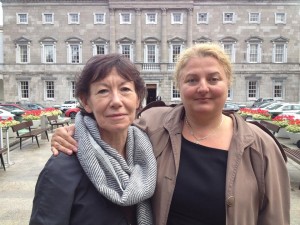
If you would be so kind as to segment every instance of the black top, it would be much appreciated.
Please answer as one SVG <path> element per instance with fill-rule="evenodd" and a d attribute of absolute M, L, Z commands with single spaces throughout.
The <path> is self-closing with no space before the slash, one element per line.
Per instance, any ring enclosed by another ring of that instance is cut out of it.
<path fill-rule="evenodd" d="M 176 184 L 168 218 L 168 225 L 226 225 L 225 199 L 226 172 L 228 151 L 202 146 L 189 141 L 182 137 L 182 141 L 179 171 L 177 177 Z"/>

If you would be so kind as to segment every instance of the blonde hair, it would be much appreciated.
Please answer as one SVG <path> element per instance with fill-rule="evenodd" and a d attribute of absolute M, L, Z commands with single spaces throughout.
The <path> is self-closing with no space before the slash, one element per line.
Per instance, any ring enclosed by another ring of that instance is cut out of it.
<path fill-rule="evenodd" d="M 181 71 L 192 57 L 212 57 L 216 59 L 223 68 L 229 84 L 230 86 L 232 79 L 232 69 L 230 60 L 228 56 L 220 45 L 216 43 L 201 43 L 188 48 L 181 53 L 178 59 L 175 69 L 175 79 L 177 87 L 179 87 Z"/>

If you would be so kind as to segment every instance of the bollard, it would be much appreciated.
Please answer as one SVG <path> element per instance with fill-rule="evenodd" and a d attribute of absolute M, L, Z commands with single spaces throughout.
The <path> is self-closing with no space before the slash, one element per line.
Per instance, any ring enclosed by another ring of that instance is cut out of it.
<path fill-rule="evenodd" d="M 48 121 L 46 115 L 42 115 L 44 116 L 41 116 L 41 129 L 48 129 Z M 44 133 L 41 134 L 41 139 L 47 139 L 46 134 Z"/>

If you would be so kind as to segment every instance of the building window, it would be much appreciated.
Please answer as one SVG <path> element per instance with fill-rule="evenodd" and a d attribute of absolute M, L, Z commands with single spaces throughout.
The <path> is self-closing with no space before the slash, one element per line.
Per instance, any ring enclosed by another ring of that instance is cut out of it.
<path fill-rule="evenodd" d="M 105 18 L 106 14 L 104 13 L 94 13 L 94 24 L 105 24 L 106 22 Z"/>
<path fill-rule="evenodd" d="M 75 99 L 75 85 L 76 85 L 75 81 L 71 81 L 71 88 L 70 99 Z"/>
<path fill-rule="evenodd" d="M 182 24 L 183 22 L 183 17 L 182 13 L 178 12 L 175 12 L 171 13 L 171 24 Z"/>
<path fill-rule="evenodd" d="M 29 45 L 25 44 L 18 44 L 17 47 L 17 58 L 16 62 L 19 63 L 29 63 L 30 53 Z"/>
<path fill-rule="evenodd" d="M 286 24 L 286 14 L 284 13 L 275 13 L 275 24 Z"/>
<path fill-rule="evenodd" d="M 261 61 L 261 47 L 260 43 L 248 43 L 247 48 L 247 62 L 250 63 L 260 63 Z"/>
<path fill-rule="evenodd" d="M 93 55 L 102 55 L 106 54 L 106 48 L 104 44 L 95 44 L 95 49 L 94 47 L 95 53 L 94 51 L 95 54 Z"/>
<path fill-rule="evenodd" d="M 146 16 L 146 24 L 157 24 L 157 13 L 147 13 L 145 14 Z"/>
<path fill-rule="evenodd" d="M 176 86 L 175 82 L 174 81 L 172 84 L 172 100 L 180 100 L 180 94 L 179 90 Z"/>
<path fill-rule="evenodd" d="M 131 45 L 129 44 L 121 44 L 121 54 L 131 60 L 132 60 L 132 52 Z"/>
<path fill-rule="evenodd" d="M 29 99 L 29 81 L 20 81 L 19 84 L 19 97 L 21 100 L 25 100 Z"/>
<path fill-rule="evenodd" d="M 17 13 L 17 24 L 28 24 L 28 13 Z"/>
<path fill-rule="evenodd" d="M 284 98 L 283 93 L 284 95 L 284 90 L 283 81 L 273 81 L 273 98 L 277 100 L 282 100 Z"/>
<path fill-rule="evenodd" d="M 45 81 L 45 99 L 54 99 L 55 96 L 54 95 L 55 91 L 54 93 L 54 81 Z"/>
<path fill-rule="evenodd" d="M 232 89 L 228 89 L 228 91 L 227 100 L 231 100 L 233 98 Z"/>
<path fill-rule="evenodd" d="M 147 45 L 146 46 L 146 52 L 145 59 L 145 63 L 156 63 L 157 61 L 157 46 L 154 44 L 149 44 Z"/>
<path fill-rule="evenodd" d="M 248 91 L 247 95 L 249 100 L 252 100 L 257 99 L 258 95 L 258 81 L 248 81 L 248 85 L 247 90 Z"/>
<path fill-rule="evenodd" d="M 56 63 L 56 48 L 54 44 L 42 44 L 42 63 Z"/>
<path fill-rule="evenodd" d="M 120 16 L 120 24 L 131 24 L 131 13 L 121 13 L 119 14 Z"/>
<path fill-rule="evenodd" d="M 225 52 L 226 52 L 230 59 L 233 64 L 235 61 L 235 44 L 233 43 L 223 43 L 223 47 Z"/>
<path fill-rule="evenodd" d="M 176 63 L 180 54 L 182 50 L 182 45 L 180 44 L 172 44 L 171 47 L 171 57 L 170 62 L 172 63 Z"/>
<path fill-rule="evenodd" d="M 262 14 L 259 13 L 249 13 L 249 23 L 254 23 L 259 24 L 261 19 L 260 20 L 260 15 Z"/>
<path fill-rule="evenodd" d="M 69 44 L 67 40 L 67 50 L 68 48 L 67 55 L 67 62 L 73 64 L 83 63 L 82 62 L 82 48 L 81 43 L 79 40 L 76 44 L 75 40 L 70 43 Z"/>
<path fill-rule="evenodd" d="M 223 23 L 234 23 L 235 22 L 234 13 L 228 12 L 224 13 L 223 14 Z"/>
<path fill-rule="evenodd" d="M 43 12 L 42 17 L 43 24 L 54 24 L 54 14 L 52 13 L 44 13 Z"/>
<path fill-rule="evenodd" d="M 80 22 L 80 13 L 68 13 L 68 24 L 79 24 Z"/>
<path fill-rule="evenodd" d="M 198 13 L 197 16 L 197 24 L 202 24 L 200 23 L 204 24 L 202 23 L 207 24 L 208 24 L 208 13 Z"/>
<path fill-rule="evenodd" d="M 284 43 L 274 43 L 273 46 L 273 63 L 286 63 L 287 61 L 287 45 Z"/>

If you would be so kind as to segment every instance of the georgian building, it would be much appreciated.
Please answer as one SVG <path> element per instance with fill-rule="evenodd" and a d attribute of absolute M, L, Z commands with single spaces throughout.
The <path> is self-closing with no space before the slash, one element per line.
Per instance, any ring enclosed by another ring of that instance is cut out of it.
<path fill-rule="evenodd" d="M 52 106 L 74 98 L 75 78 L 91 55 L 119 52 L 131 59 L 140 70 L 148 90 L 147 103 L 155 100 L 157 96 L 169 104 L 180 102 L 179 93 L 174 84 L 173 73 L 177 56 L 184 49 L 196 43 L 207 42 L 219 42 L 230 56 L 234 70 L 234 79 L 228 95 L 228 100 L 245 104 L 249 104 L 259 97 L 271 97 L 277 100 L 289 102 L 300 102 L 300 4 L 298 0 L 230 0 L 224 1 L 187 0 L 42 0 L 2 0 L 3 10 L 3 31 L 0 35 L 0 43 L 4 43 L 0 50 L 0 88 L 0 101 L 26 101 L 42 103 L 47 106 Z"/>

